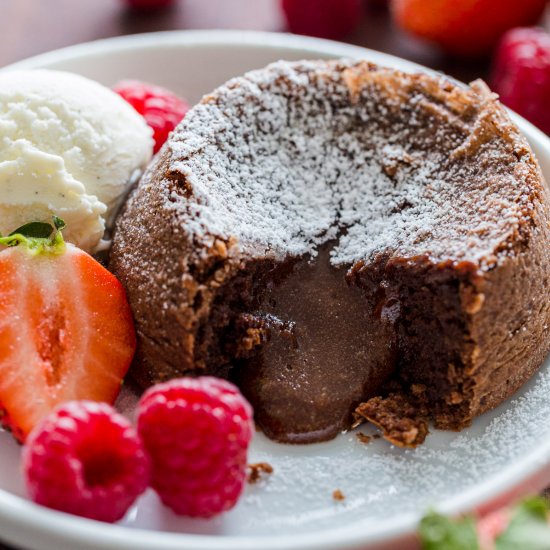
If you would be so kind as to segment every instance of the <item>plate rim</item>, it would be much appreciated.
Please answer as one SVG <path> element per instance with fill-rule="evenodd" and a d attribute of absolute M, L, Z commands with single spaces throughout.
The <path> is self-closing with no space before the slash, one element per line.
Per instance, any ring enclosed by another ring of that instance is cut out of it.
<path fill-rule="evenodd" d="M 184 547 L 190 550 L 256 550 L 259 546 L 266 550 L 294 549 L 299 550 L 341 550 L 391 542 L 403 537 L 411 537 L 416 530 L 419 515 L 411 513 L 403 514 L 397 526 L 393 518 L 380 522 L 375 529 L 361 530 L 360 522 L 320 532 L 274 536 L 217 536 L 155 531 L 118 525 L 104 524 L 41 507 L 21 497 L 0 489 L 0 523 L 3 535 L 20 544 L 27 544 L 13 534 L 13 530 L 18 528 L 33 536 L 35 541 L 47 534 L 49 541 L 60 540 L 74 543 L 82 548 L 95 548 L 98 543 L 104 548 L 176 550 Z M 166 47 L 227 46 L 295 49 L 318 54 L 371 59 L 378 63 L 434 73 L 438 72 L 410 61 L 388 54 L 370 49 L 328 40 L 273 32 L 224 30 L 181 30 L 138 34 L 104 39 L 78 44 L 38 55 L 10 64 L 0 70 L 29 69 L 73 59 L 80 59 L 109 51 L 123 52 L 142 47 L 160 49 Z M 474 487 L 436 506 L 438 510 L 453 515 L 479 508 L 507 493 L 512 493 L 525 484 L 534 483 L 543 475 L 550 474 L 550 439 L 532 453 L 495 474 L 480 486 Z M 544 154 L 546 161 L 550 163 L 550 139 L 525 119 L 512 112 L 513 119 L 520 129 Z"/>

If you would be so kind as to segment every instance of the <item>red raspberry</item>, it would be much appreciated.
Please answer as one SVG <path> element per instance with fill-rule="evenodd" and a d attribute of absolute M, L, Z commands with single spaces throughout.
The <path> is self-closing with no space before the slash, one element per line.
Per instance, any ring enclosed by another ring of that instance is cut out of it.
<path fill-rule="evenodd" d="M 502 102 L 532 122 L 545 132 L 550 134 L 550 109 L 548 105 L 550 98 L 550 35 L 541 29 L 535 28 L 518 28 L 510 31 L 504 36 L 497 51 L 494 64 L 492 82 L 494 89 L 500 96 Z"/>
<path fill-rule="evenodd" d="M 282 7 L 290 31 L 294 33 L 332 39 L 338 39 L 346 36 L 358 25 L 362 15 L 362 5 L 361 0 L 282 0 Z"/>
<path fill-rule="evenodd" d="M 154 152 L 158 151 L 167 139 L 170 133 L 183 118 L 189 109 L 189 104 L 183 99 L 171 92 L 159 86 L 154 85 L 134 80 L 124 80 L 115 85 L 114 90 L 135 108 L 145 119 L 148 124 L 153 130 L 155 143 Z"/>
<path fill-rule="evenodd" d="M 138 431 L 151 457 L 153 465 L 152 487 L 156 490 L 163 502 L 178 514 L 206 518 L 228 510 L 235 505 L 243 489 L 246 475 L 247 451 L 252 434 L 252 408 L 235 386 L 228 382 L 210 377 L 177 379 L 153 387 L 144 394 L 138 406 Z"/>
<path fill-rule="evenodd" d="M 392 0 L 391 7 L 396 22 L 404 29 L 420 37 L 433 42 L 449 53 L 459 56 L 478 56 L 488 54 L 505 31 L 516 26 L 534 24 L 542 16 L 547 0 L 398 0 Z"/>
<path fill-rule="evenodd" d="M 96 520 L 111 522 L 120 520 L 139 495 L 147 488 L 150 477 L 150 463 L 139 438 L 129 422 L 107 404 L 88 401 L 74 401 L 63 404 L 46 417 L 30 434 L 23 452 L 23 467 L 28 493 L 35 502 L 48 507 Z"/>

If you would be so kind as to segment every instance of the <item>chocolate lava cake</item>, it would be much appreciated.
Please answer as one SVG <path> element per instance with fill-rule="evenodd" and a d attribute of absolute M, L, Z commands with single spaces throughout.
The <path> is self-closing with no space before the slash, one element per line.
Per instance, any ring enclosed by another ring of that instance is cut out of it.
<path fill-rule="evenodd" d="M 527 143 L 496 98 L 481 81 L 462 87 L 436 75 L 403 73 L 361 61 L 275 62 L 275 64 L 232 80 L 206 97 L 188 113 L 136 187 L 118 220 L 109 266 L 126 287 L 135 317 L 139 343 L 132 374 L 142 386 L 183 375 L 209 374 L 234 379 L 254 406 L 257 422 L 269 437 L 289 443 L 327 440 L 362 416 L 382 427 L 391 441 L 410 447 L 422 441 L 427 417 L 444 429 L 461 429 L 515 392 L 538 369 L 549 350 L 550 199 L 540 169 Z"/>

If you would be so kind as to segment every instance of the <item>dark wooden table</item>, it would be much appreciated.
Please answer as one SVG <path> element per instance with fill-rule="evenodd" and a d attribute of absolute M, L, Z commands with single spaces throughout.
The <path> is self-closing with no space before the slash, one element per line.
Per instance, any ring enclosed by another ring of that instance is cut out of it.
<path fill-rule="evenodd" d="M 277 0 L 181 0 L 172 7 L 158 12 L 137 12 L 127 9 L 121 0 L 0 0 L 0 67 L 33 55 L 83 42 L 120 35 L 167 30 L 199 28 L 243 28 L 274 31 L 284 30 L 284 23 L 276 11 Z M 442 71 L 460 80 L 470 81 L 476 78 L 489 79 L 489 60 L 470 62 L 449 59 L 435 49 L 412 38 L 394 27 L 386 10 L 379 7 L 385 0 L 365 0 L 365 15 L 360 25 L 345 41 L 399 56 Z M 0 550 L 10 550 L 7 546 L 0 544 Z"/>

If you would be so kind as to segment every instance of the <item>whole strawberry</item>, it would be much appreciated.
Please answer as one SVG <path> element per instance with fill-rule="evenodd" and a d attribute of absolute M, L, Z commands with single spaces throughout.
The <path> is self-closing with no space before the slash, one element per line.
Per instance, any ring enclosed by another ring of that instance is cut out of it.
<path fill-rule="evenodd" d="M 294 33 L 332 39 L 339 39 L 344 37 L 356 27 L 362 17 L 362 5 L 361 0 L 282 0 L 282 8 L 290 31 Z"/>
<path fill-rule="evenodd" d="M 516 28 L 505 34 L 498 48 L 494 63 L 492 78 L 492 86 L 499 95 L 502 102 L 529 120 L 550 135 L 550 34 L 538 28 Z"/>
<path fill-rule="evenodd" d="M 122 518 L 139 495 L 147 488 L 150 474 L 150 464 L 137 433 L 128 421 L 107 404 L 88 401 L 73 401 L 56 408 L 31 433 L 23 452 L 23 467 L 28 493 L 35 502 L 54 509 L 106 522 L 115 522 Z"/>
<path fill-rule="evenodd" d="M 184 117 L 190 107 L 187 101 L 168 90 L 159 86 L 135 80 L 124 80 L 115 85 L 113 89 L 135 108 L 145 119 L 149 126 L 153 129 L 155 144 L 154 153 L 158 152 L 168 137 L 170 133 Z"/>
<path fill-rule="evenodd" d="M 396 22 L 404 29 L 419 37 L 433 42 L 449 53 L 458 56 L 476 56 L 485 55 L 490 52 L 504 32 L 513 27 L 534 24 L 542 16 L 547 0 L 392 0 L 391 8 Z"/>
<path fill-rule="evenodd" d="M 177 513 L 183 515 L 207 518 L 228 510 L 235 505 L 244 487 L 246 473 L 247 451 L 252 435 L 252 409 L 236 387 L 228 382 L 211 377 L 177 379 L 153 387 L 144 394 L 138 406 L 138 431 L 152 460 L 152 485 L 164 503 Z"/>

